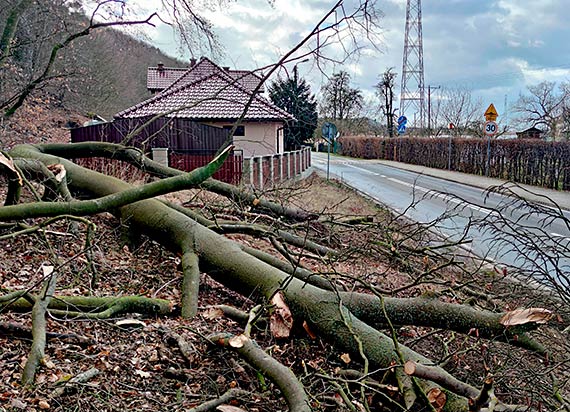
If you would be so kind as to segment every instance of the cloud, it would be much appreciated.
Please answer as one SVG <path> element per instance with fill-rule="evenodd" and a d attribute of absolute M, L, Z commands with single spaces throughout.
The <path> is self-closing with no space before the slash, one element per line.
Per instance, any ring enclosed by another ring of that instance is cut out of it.
<path fill-rule="evenodd" d="M 425 85 L 466 88 L 473 91 L 473 95 L 481 97 L 486 105 L 491 101 L 503 101 L 506 95 L 512 102 L 528 86 L 547 79 L 561 81 L 570 79 L 570 54 L 569 29 L 566 21 L 568 0 L 424 0 L 422 9 Z M 331 7 L 334 2 L 319 0 L 275 0 L 273 4 L 262 0 L 239 0 L 225 3 L 223 8 L 205 11 L 225 48 L 225 57 L 218 63 L 242 69 L 253 69 L 273 63 L 304 37 Z M 381 19 L 382 39 L 361 50 L 358 56 L 341 64 L 330 63 L 317 67 L 314 61 L 299 65 L 299 72 L 309 80 L 313 91 L 317 91 L 332 73 L 343 69 L 351 72 L 353 85 L 362 88 L 367 96 L 372 97 L 374 84 L 378 82 L 378 76 L 392 66 L 398 74 L 397 83 L 398 89 L 401 78 L 406 8 L 406 0 L 385 0 L 379 3 L 385 16 Z M 172 38 L 162 26 L 152 38 L 165 46 L 158 46 L 175 51 L 175 47 L 164 45 Z M 338 57 L 344 49 L 335 41 L 326 52 Z M 345 0 L 346 8 L 359 0 Z"/>

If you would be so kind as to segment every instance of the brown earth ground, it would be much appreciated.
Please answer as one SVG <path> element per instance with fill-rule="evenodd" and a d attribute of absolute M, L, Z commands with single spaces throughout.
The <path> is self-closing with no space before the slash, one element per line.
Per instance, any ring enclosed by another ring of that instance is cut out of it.
<path fill-rule="evenodd" d="M 318 223 L 290 225 L 240 207 L 210 193 L 187 191 L 167 196 L 169 200 L 200 210 L 205 216 L 279 226 L 309 237 L 342 252 L 335 261 L 306 255 L 298 259 L 302 265 L 338 280 L 350 289 L 366 291 L 371 285 L 395 296 L 425 296 L 497 311 L 533 306 L 548 307 L 561 315 L 532 335 L 552 350 L 554 358 L 547 359 L 502 343 L 479 339 L 475 330 L 469 337 L 435 328 L 397 327 L 398 340 L 436 361 L 457 377 L 479 387 L 489 372 L 495 377 L 495 392 L 506 403 L 526 404 L 542 410 L 554 410 L 553 392 L 568 400 L 570 392 L 570 347 L 567 333 L 560 332 L 567 324 L 568 310 L 547 294 L 541 294 L 508 277 L 500 270 L 482 268 L 458 249 L 427 250 L 423 247 L 438 241 L 428 231 L 395 216 L 339 184 L 313 176 L 267 194 L 274 199 L 322 214 Z M 211 309 L 212 305 L 226 304 L 247 312 L 255 305 L 252 300 L 234 293 L 202 273 L 199 316 L 191 320 L 174 317 L 147 318 L 134 315 L 125 318 L 142 320 L 143 328 L 120 327 L 116 322 L 126 317 L 100 321 L 48 317 L 48 331 L 77 334 L 88 339 L 82 343 L 71 337 L 48 341 L 46 361 L 40 366 L 34 388 L 24 389 L 20 383 L 22 368 L 30 348 L 30 339 L 0 333 L 0 411 L 45 410 L 59 411 L 188 410 L 235 387 L 248 393 L 227 403 L 238 411 L 284 411 L 288 408 L 275 385 L 234 353 L 211 345 L 205 337 L 213 332 L 241 333 L 244 326 Z M 90 219 L 97 225 L 93 257 L 97 273 L 96 285 L 90 286 L 93 275 L 84 252 L 84 225 L 80 225 L 78 234 L 72 234 L 69 223 L 52 225 L 43 233 L 12 238 L 0 237 L 0 292 L 27 289 L 38 291 L 41 287 L 41 264 L 60 265 L 57 294 L 71 295 L 121 296 L 138 295 L 179 302 L 181 275 L 178 258 L 144 237 L 132 251 L 121 243 L 121 229 L 115 217 L 105 214 Z M 402 401 L 385 371 L 372 371 L 369 377 L 380 384 L 362 387 L 342 377 L 343 369 L 362 370 L 362 361 L 348 357 L 296 324 L 290 339 L 274 339 L 263 321 L 253 328 L 252 338 L 271 355 L 292 369 L 307 389 L 315 411 L 362 410 L 365 402 L 371 411 L 399 410 L 386 398 Z M 95 366 L 101 374 L 60 394 L 56 391 L 66 380 Z M 230 235 L 234 239 L 280 256 L 270 241 L 243 235 Z M 16 313 L 0 310 L 0 322 L 31 326 L 30 313 Z M 172 334 L 179 334 L 191 348 L 184 357 Z M 352 221 L 356 217 L 371 217 L 367 220 Z M 300 251 L 289 247 L 292 257 Z M 350 409 L 341 395 L 351 400 Z M 452 258 L 456 264 L 442 264 Z"/>

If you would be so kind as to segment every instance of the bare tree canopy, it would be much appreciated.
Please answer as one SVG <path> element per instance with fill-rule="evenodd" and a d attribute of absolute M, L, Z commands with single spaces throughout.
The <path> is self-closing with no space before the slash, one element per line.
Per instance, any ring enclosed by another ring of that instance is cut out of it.
<path fill-rule="evenodd" d="M 381 76 L 380 81 L 375 86 L 377 94 L 381 101 L 380 106 L 383 114 L 386 119 L 389 138 L 394 136 L 394 120 L 395 114 L 393 106 L 394 100 L 394 94 L 395 80 L 398 74 L 394 72 L 394 68 L 388 68 Z"/>
<path fill-rule="evenodd" d="M 543 130 L 549 138 L 555 141 L 560 140 L 568 140 L 570 131 L 569 117 L 570 105 L 568 102 L 570 99 L 570 84 L 566 83 L 558 84 L 554 82 L 545 81 L 536 85 L 528 87 L 528 95 L 520 95 L 514 107 L 515 112 L 520 113 L 519 123 L 524 127 L 536 127 Z"/>
<path fill-rule="evenodd" d="M 362 92 L 358 89 L 351 87 L 350 82 L 351 75 L 345 71 L 340 71 L 332 76 L 321 91 L 322 98 L 320 110 L 321 116 L 336 120 L 344 120 L 357 117 L 363 105 L 363 101 Z"/>

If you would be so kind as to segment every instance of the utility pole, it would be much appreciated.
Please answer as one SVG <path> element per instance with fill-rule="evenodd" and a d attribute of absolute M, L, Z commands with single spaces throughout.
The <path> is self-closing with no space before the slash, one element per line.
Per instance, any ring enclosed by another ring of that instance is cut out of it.
<path fill-rule="evenodd" d="M 429 85 L 428 86 L 428 115 L 427 113 L 428 120 L 427 118 L 428 126 L 428 131 L 430 137 L 431 135 L 431 89 L 436 90 L 441 88 L 441 86 L 437 86 L 437 87 Z"/>
<path fill-rule="evenodd" d="M 421 0 L 407 0 L 405 32 L 402 77 L 400 103 L 400 115 L 404 115 L 410 118 L 414 117 L 418 122 L 414 121 L 414 127 L 424 128 L 425 124 L 424 77 L 423 54 L 422 23 Z"/>

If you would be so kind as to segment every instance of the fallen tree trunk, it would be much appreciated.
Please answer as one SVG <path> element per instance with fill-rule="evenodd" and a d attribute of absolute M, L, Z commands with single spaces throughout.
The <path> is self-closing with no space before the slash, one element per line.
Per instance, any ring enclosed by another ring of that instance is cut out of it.
<path fill-rule="evenodd" d="M 396 348 L 393 340 L 357 317 L 345 306 L 342 295 L 315 287 L 291 276 L 243 251 L 238 244 L 217 234 L 193 220 L 156 200 L 145 200 L 121 207 L 119 214 L 123 220 L 135 226 L 174 252 L 181 252 L 189 244 L 200 260 L 201 267 L 223 284 L 248 296 L 260 296 L 268 300 L 278 291 L 282 292 L 296 320 L 300 323 L 306 321 L 320 336 L 336 345 L 339 349 L 352 353 L 356 358 L 365 357 L 372 367 L 389 368 L 408 360 L 421 364 L 433 364 L 430 360 L 401 344 Z M 129 189 L 129 185 L 121 181 L 80 167 L 68 161 L 42 152 L 50 152 L 50 145 L 36 147 L 32 146 L 18 146 L 13 151 L 13 155 L 39 159 L 46 163 L 63 163 L 71 177 L 70 181 L 73 187 L 97 196 L 103 196 Z M 467 398 L 448 393 L 444 411 L 468 411 Z M 437 385 L 420 379 L 420 385 L 426 393 Z M 444 369 L 436 368 L 441 376 L 450 376 Z"/>

